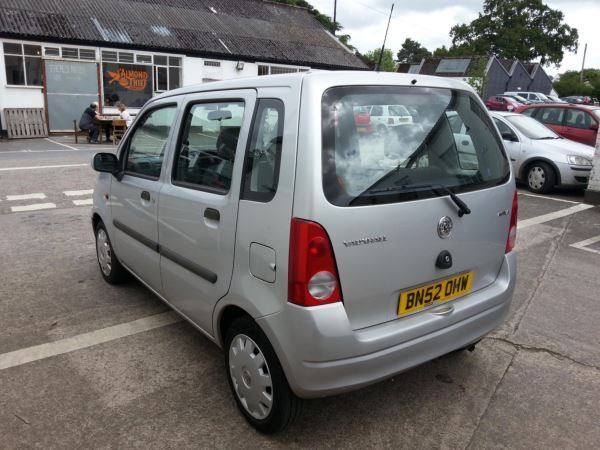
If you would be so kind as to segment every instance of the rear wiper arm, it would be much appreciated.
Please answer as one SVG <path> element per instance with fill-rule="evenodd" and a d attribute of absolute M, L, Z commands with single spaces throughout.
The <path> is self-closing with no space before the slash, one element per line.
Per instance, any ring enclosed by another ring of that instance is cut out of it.
<path fill-rule="evenodd" d="M 455 203 L 459 210 L 458 215 L 459 217 L 470 214 L 471 211 L 467 204 L 458 197 L 452 190 L 445 186 L 440 184 L 433 184 L 413 185 L 394 186 L 390 186 L 384 188 L 372 189 L 367 192 L 371 194 L 399 191 L 404 191 L 411 188 L 418 189 L 430 189 L 434 191 L 441 191 L 450 196 L 451 200 Z"/>
<path fill-rule="evenodd" d="M 446 186 L 439 184 L 433 184 L 431 185 L 411 186 L 413 187 L 430 188 L 433 190 L 440 190 L 449 195 L 453 202 L 455 203 L 459 210 L 458 212 L 458 216 L 461 217 L 464 215 L 468 215 L 472 212 L 465 202 L 460 199 L 451 189 Z"/>

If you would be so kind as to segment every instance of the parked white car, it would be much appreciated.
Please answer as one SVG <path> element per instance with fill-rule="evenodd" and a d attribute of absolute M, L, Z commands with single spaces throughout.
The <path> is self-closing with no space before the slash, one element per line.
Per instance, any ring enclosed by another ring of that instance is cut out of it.
<path fill-rule="evenodd" d="M 501 95 L 508 95 L 512 96 L 517 95 L 526 99 L 532 103 L 552 103 L 553 101 L 544 94 L 540 92 L 528 92 L 514 91 L 510 91 L 505 93 Z"/>
<path fill-rule="evenodd" d="M 512 164 L 516 178 L 525 182 L 530 190 L 537 193 L 548 193 L 556 186 L 570 186 L 586 188 L 591 172 L 594 149 L 583 144 L 561 137 L 549 128 L 532 118 L 521 114 L 500 112 L 492 112 L 491 115 L 500 132 Z"/>
<path fill-rule="evenodd" d="M 370 115 L 371 120 L 371 124 L 374 130 L 380 133 L 385 133 L 390 128 L 413 123 L 413 117 L 407 108 L 402 105 L 375 105 L 366 107 Z"/>

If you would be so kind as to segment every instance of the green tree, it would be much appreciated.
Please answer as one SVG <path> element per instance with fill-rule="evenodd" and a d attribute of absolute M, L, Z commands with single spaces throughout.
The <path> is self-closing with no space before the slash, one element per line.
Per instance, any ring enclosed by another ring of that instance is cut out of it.
<path fill-rule="evenodd" d="M 384 51 L 381 65 L 380 70 L 382 71 L 391 72 L 395 71 L 395 63 L 392 50 L 385 48 Z M 381 48 L 366 52 L 362 57 L 368 62 L 371 67 L 375 67 L 379 61 L 379 57 L 381 53 Z"/>
<path fill-rule="evenodd" d="M 434 50 L 433 55 L 434 58 L 454 57 L 459 56 L 472 56 L 476 54 L 474 50 L 467 46 L 463 46 L 457 47 L 453 46 L 448 48 L 444 45 Z"/>
<path fill-rule="evenodd" d="M 585 69 L 583 73 L 583 84 L 580 80 L 581 71 L 568 71 L 560 75 L 560 77 L 553 85 L 559 96 L 584 95 L 600 98 L 600 69 Z"/>
<path fill-rule="evenodd" d="M 397 54 L 397 58 L 398 62 L 403 63 L 418 63 L 424 58 L 430 57 L 431 53 L 428 49 L 423 46 L 418 42 L 407 37 Z"/>
<path fill-rule="evenodd" d="M 578 44 L 578 30 L 564 23 L 564 15 L 561 11 L 550 8 L 540 0 L 485 0 L 483 10 L 475 20 L 468 24 L 455 25 L 450 32 L 452 39 L 453 48 L 469 49 L 474 54 L 494 54 L 499 57 L 511 59 L 516 58 L 526 61 L 539 59 L 542 65 L 559 64 L 562 60 L 565 51 L 576 51 Z"/>

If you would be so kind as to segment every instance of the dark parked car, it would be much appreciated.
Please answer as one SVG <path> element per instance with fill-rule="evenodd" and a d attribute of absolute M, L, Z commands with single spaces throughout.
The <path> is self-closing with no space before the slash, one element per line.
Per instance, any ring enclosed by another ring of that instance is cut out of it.
<path fill-rule="evenodd" d="M 576 104 L 549 104 L 547 105 L 532 105 L 526 106 L 520 111 L 524 114 L 534 118 L 552 129 L 558 134 L 566 138 L 588 145 L 594 146 L 596 142 L 596 138 L 600 121 L 600 107 L 589 106 Z"/>

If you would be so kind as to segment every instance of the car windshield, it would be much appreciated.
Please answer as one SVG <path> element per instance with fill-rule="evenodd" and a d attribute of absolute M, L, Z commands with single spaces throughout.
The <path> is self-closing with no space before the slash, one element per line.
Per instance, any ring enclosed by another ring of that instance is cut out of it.
<path fill-rule="evenodd" d="M 456 193 L 470 191 L 498 185 L 509 179 L 509 163 L 503 151 L 500 139 L 488 115 L 474 95 L 464 91 L 438 88 L 383 86 L 349 86 L 332 88 L 324 92 L 322 108 L 323 140 L 322 156 L 324 193 L 330 202 L 339 206 L 351 206 L 398 202 L 447 195 L 440 187 L 449 188 Z M 390 105 L 390 100 L 408 110 L 414 120 L 387 127 L 385 132 L 359 133 L 353 112 L 358 105 Z"/>
<path fill-rule="evenodd" d="M 512 115 L 504 117 L 524 135 L 528 138 L 533 140 L 546 139 L 555 139 L 560 137 L 555 133 L 552 130 L 536 120 L 528 116 L 522 115 Z"/>

